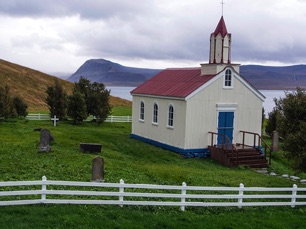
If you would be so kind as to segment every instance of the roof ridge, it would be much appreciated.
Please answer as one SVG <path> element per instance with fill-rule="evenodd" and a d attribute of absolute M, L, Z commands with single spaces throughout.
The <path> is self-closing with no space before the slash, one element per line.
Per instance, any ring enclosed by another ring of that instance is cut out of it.
<path fill-rule="evenodd" d="M 166 70 L 197 70 L 202 68 L 200 67 L 171 67 L 169 68 L 164 69 Z"/>

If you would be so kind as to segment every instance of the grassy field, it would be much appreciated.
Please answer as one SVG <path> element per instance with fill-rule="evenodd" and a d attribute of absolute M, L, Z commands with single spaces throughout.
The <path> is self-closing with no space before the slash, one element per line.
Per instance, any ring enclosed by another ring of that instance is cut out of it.
<path fill-rule="evenodd" d="M 214 186 L 238 186 L 241 182 L 247 187 L 292 187 L 293 181 L 277 176 L 268 176 L 244 167 L 228 168 L 217 164 L 210 159 L 201 159 L 197 158 L 185 159 L 179 155 L 129 138 L 131 130 L 131 123 L 105 123 L 99 126 L 90 122 L 74 125 L 69 122 L 60 122 L 57 127 L 53 127 L 51 122 L 44 121 L 9 120 L 11 121 L 0 121 L 0 175 L 0 181 L 39 180 L 45 175 L 50 180 L 83 181 L 91 181 L 91 160 L 98 155 L 79 152 L 79 142 L 87 142 L 100 143 L 104 146 L 101 155 L 105 162 L 105 181 L 118 183 L 121 178 L 127 183 L 138 183 L 180 185 L 185 181 L 187 185 Z M 36 205 L 32 206 L 12 206 L 0 207 L 0 228 L 135 228 L 276 228 L 306 228 L 306 207 L 297 207 L 293 209 L 289 207 L 247 207 L 240 209 L 232 207 L 223 208 L 211 207 L 187 207 L 185 212 L 181 212 L 178 207 L 166 207 L 106 206 L 71 205 Z M 52 153 L 38 153 L 39 132 L 33 130 L 38 127 L 49 129 L 55 140 L 51 145 Z M 287 165 L 282 153 L 275 153 L 270 170 L 279 174 L 286 173 L 293 175 L 305 176 L 305 174 L 295 174 Z M 114 115 L 130 115 L 130 108 L 119 107 L 114 110 Z"/>

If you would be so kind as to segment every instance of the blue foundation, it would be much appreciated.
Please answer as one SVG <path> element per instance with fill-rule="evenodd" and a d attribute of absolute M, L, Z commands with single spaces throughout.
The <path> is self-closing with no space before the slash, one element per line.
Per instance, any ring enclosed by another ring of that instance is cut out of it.
<path fill-rule="evenodd" d="M 162 148 L 182 155 L 183 157 L 188 158 L 192 158 L 197 157 L 202 158 L 206 158 L 210 157 L 210 153 L 208 149 L 208 148 L 189 149 L 184 149 L 176 147 L 150 139 L 139 136 L 134 134 L 130 134 L 130 138 L 136 139 Z"/>

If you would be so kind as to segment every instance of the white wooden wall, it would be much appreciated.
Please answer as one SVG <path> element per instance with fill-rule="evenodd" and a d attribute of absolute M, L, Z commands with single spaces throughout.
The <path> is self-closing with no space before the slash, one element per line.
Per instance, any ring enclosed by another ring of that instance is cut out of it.
<path fill-rule="evenodd" d="M 242 143 L 242 135 L 239 131 L 247 131 L 261 134 L 262 104 L 262 100 L 251 90 L 242 83 L 239 76 L 234 77 L 234 70 L 233 73 L 233 88 L 223 88 L 223 72 L 219 77 L 215 76 L 216 80 L 204 88 L 200 90 L 185 101 L 172 99 L 146 97 L 133 95 L 133 112 L 132 133 L 140 136 L 183 149 L 192 149 L 207 148 L 210 143 L 209 131 L 217 132 L 218 118 L 218 110 L 223 109 L 219 107 L 233 107 L 235 116 L 234 125 L 233 142 Z M 167 128 L 168 108 L 171 103 L 174 108 L 174 128 Z M 152 124 L 153 110 L 153 105 L 155 101 L 158 105 L 159 109 L 158 119 L 158 125 Z M 145 118 L 144 122 L 139 120 L 140 106 L 142 100 L 145 105 Z M 253 144 L 253 138 L 248 135 L 245 144 Z"/>
<path fill-rule="evenodd" d="M 184 141 L 185 135 L 185 119 L 186 101 L 157 98 L 142 97 L 138 96 L 133 96 L 133 108 L 132 133 L 153 140 L 173 146 L 181 148 L 185 147 Z M 173 128 L 167 127 L 168 115 L 168 110 L 170 103 L 174 108 L 174 124 Z M 153 117 L 153 106 L 154 102 L 158 104 L 158 125 L 152 123 Z M 143 101 L 145 105 L 145 116 L 144 121 L 139 120 L 140 108 L 140 102 Z"/>

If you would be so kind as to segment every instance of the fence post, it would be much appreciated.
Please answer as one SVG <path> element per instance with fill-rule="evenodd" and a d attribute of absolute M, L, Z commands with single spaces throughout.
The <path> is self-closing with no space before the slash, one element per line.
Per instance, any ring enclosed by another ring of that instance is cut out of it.
<path fill-rule="evenodd" d="M 182 185 L 181 196 L 182 194 L 181 201 L 182 204 L 180 208 L 181 211 L 185 211 L 185 204 L 184 206 L 185 201 L 185 197 L 184 197 L 186 194 L 186 186 L 187 186 L 185 182 L 183 182 Z"/>
<path fill-rule="evenodd" d="M 292 196 L 291 203 L 292 203 L 291 207 L 294 208 L 295 206 L 295 204 L 294 204 L 296 201 L 297 187 L 296 183 L 295 185 L 294 183 L 292 191 Z"/>
<path fill-rule="evenodd" d="M 123 204 L 122 204 L 124 200 L 124 189 L 123 184 L 124 186 L 124 181 L 122 178 L 120 181 L 119 194 L 120 192 L 119 201 L 121 202 L 120 207 L 123 207 Z"/>
<path fill-rule="evenodd" d="M 39 112 L 38 114 L 38 120 L 40 120 L 41 119 L 40 114 Z"/>
<path fill-rule="evenodd" d="M 113 121 L 113 115 L 111 115 L 111 124 Z"/>
<path fill-rule="evenodd" d="M 47 180 L 46 176 L 43 176 L 42 179 L 42 191 L 41 200 L 43 203 L 46 199 L 46 194 L 43 193 L 47 190 L 46 186 L 46 182 Z"/>
<path fill-rule="evenodd" d="M 239 205 L 243 203 L 244 188 L 244 184 L 241 183 L 239 187 L 239 191 L 238 204 L 239 202 L 238 208 L 242 208 L 242 205 Z"/>

